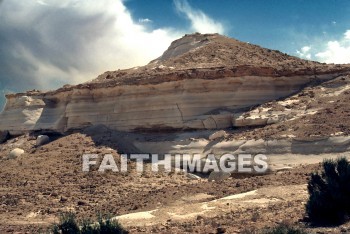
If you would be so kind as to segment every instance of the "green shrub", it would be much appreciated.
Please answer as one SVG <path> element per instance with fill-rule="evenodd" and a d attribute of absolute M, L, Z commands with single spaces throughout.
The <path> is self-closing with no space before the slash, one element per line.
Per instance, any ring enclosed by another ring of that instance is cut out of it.
<path fill-rule="evenodd" d="M 336 225 L 344 223 L 350 213 L 350 168 L 349 161 L 345 158 L 340 158 L 336 160 L 325 160 L 323 163 L 323 170 L 321 174 L 315 173 L 311 177 L 308 183 L 308 191 L 310 196 L 306 206 L 306 212 L 312 224 L 321 225 Z"/>
<path fill-rule="evenodd" d="M 65 234 L 76 234 L 80 232 L 79 227 L 75 219 L 75 214 L 71 212 L 68 212 L 60 215 L 59 224 L 54 226 L 53 229 L 53 233 L 56 234 L 60 233 Z"/>
<path fill-rule="evenodd" d="M 103 219 L 102 215 L 99 215 L 97 222 L 93 222 L 89 220 L 84 220 L 80 223 L 81 229 L 79 227 L 78 223 L 74 214 L 70 212 L 60 215 L 60 220 L 59 224 L 52 226 L 51 232 L 55 234 L 123 234 L 128 232 L 124 230 L 122 226 L 115 220 L 107 219 Z"/>

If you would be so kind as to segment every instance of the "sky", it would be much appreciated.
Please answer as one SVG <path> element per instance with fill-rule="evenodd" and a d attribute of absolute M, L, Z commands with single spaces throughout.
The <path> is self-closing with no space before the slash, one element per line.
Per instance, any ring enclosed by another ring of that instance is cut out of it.
<path fill-rule="evenodd" d="M 159 57 L 172 41 L 188 33 L 219 33 L 243 41 L 274 49 L 306 59 L 329 63 L 350 63 L 350 1 L 343 0 L 217 0 L 72 0 L 0 0 L 0 110 L 4 103 L 4 94 L 12 92 L 21 92 L 32 89 L 48 90 L 58 88 L 65 84 L 75 84 L 89 81 L 105 71 L 114 70 L 147 64 L 151 60 Z"/>

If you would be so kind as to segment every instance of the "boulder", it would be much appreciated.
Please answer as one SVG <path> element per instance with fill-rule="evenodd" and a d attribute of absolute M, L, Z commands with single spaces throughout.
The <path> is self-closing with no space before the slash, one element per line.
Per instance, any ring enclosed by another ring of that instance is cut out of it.
<path fill-rule="evenodd" d="M 41 146 L 46 144 L 50 142 L 50 138 L 46 135 L 39 135 L 36 140 L 36 146 Z"/>
<path fill-rule="evenodd" d="M 25 152 L 24 150 L 19 148 L 17 148 L 13 149 L 10 153 L 9 152 L 8 159 L 14 159 L 20 156 Z"/>

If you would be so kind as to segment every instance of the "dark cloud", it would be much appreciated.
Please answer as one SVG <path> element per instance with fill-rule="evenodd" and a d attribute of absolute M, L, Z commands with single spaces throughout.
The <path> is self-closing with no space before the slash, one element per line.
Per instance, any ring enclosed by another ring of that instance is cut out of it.
<path fill-rule="evenodd" d="M 57 88 L 67 83 L 74 84 L 92 79 L 105 71 L 145 64 L 149 61 L 160 56 L 173 40 L 188 32 L 187 30 L 180 31 L 169 28 L 150 29 L 143 24 L 133 20 L 130 13 L 121 0 L 42 0 L 22 1 L 0 0 L 0 96 L 7 92 L 21 92 L 32 89 L 50 89 Z M 204 13 L 200 12 L 201 20 L 194 17 L 190 18 L 192 25 L 199 25 L 203 28 L 206 21 L 212 22 Z M 193 22 L 197 20 L 201 23 Z"/>
<path fill-rule="evenodd" d="M 99 1 L 89 0 L 11 1 L 1 1 L 0 10 L 0 82 L 1 97 L 4 92 L 12 91 L 19 92 L 31 89 L 51 89 L 59 87 L 67 83 L 73 84 L 86 81 L 94 78 L 101 73 L 107 70 L 114 70 L 144 64 L 160 55 L 167 47 L 171 41 L 181 34 L 168 29 L 149 30 L 137 22 L 135 23 L 121 0 L 103 0 Z"/>

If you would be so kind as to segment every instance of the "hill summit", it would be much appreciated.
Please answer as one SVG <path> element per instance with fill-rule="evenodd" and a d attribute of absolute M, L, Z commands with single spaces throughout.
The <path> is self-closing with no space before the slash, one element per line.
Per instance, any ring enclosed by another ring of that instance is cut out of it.
<path fill-rule="evenodd" d="M 249 65 L 258 66 L 270 66 L 284 68 L 318 65 L 320 63 L 305 60 L 292 56 L 286 54 L 279 51 L 263 48 L 257 45 L 239 41 L 219 34 L 204 34 L 197 33 L 193 34 L 187 34 L 181 38 L 172 42 L 168 49 L 163 54 L 163 55 L 155 60 L 151 61 L 150 65 L 161 64 L 166 66 L 183 67 L 206 67 L 229 66 Z"/>
<path fill-rule="evenodd" d="M 182 38 L 173 41 L 166 51 L 159 57 L 148 64 L 144 66 L 115 71 L 108 71 L 101 75 L 91 83 L 109 82 L 116 79 L 118 84 L 131 84 L 141 82 L 150 82 L 155 83 L 167 81 L 176 79 L 172 74 L 179 78 L 190 78 L 194 76 L 186 74 L 179 75 L 179 73 L 187 73 L 183 71 L 196 69 L 198 71 L 202 69 L 212 69 L 221 68 L 235 70 L 229 76 L 234 76 L 255 75 L 262 76 L 266 75 L 275 76 L 310 75 L 316 73 L 327 73 L 333 70 L 335 66 L 313 61 L 306 60 L 293 56 L 288 55 L 277 50 L 266 49 L 260 46 L 240 41 L 218 34 L 205 34 L 196 33 L 184 35 Z M 339 70 L 340 64 L 337 68 Z"/>

